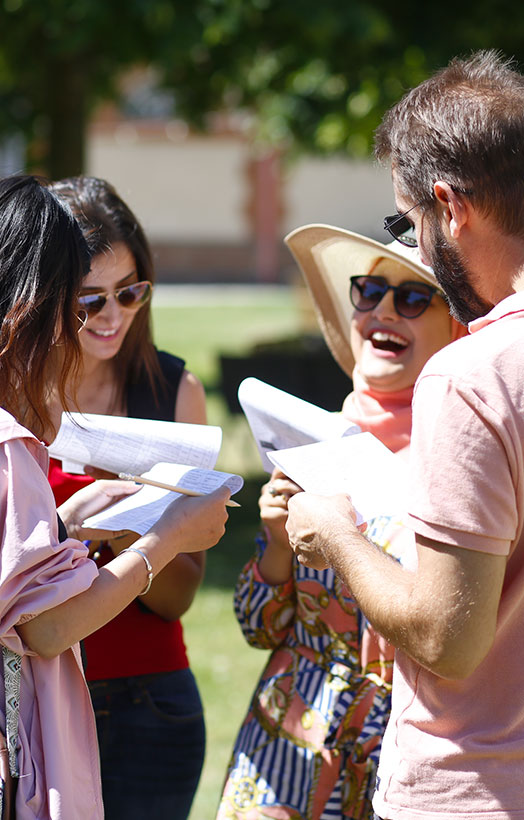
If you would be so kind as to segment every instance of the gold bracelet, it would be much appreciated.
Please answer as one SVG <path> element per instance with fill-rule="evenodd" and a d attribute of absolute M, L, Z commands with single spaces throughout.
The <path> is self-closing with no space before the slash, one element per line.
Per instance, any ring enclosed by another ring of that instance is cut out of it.
<path fill-rule="evenodd" d="M 135 547 L 131 546 L 126 548 L 119 553 L 120 554 L 127 552 L 134 552 L 140 555 L 143 559 L 146 565 L 147 571 L 147 576 L 148 580 L 145 589 L 138 595 L 140 596 L 145 595 L 150 589 L 154 576 L 153 569 L 151 564 L 148 558 L 143 551 Z"/>

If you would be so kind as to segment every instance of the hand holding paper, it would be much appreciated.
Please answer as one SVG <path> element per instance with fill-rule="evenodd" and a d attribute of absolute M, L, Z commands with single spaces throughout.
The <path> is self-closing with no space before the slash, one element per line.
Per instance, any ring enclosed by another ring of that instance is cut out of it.
<path fill-rule="evenodd" d="M 286 528 L 290 544 L 299 562 L 312 569 L 323 570 L 334 566 L 338 556 L 343 561 L 347 556 L 347 552 L 351 547 L 351 539 L 356 533 L 360 537 L 355 521 L 355 511 L 348 496 L 341 494 L 327 496 L 304 492 L 296 495 L 289 501 Z"/>
<path fill-rule="evenodd" d="M 286 528 L 290 543 L 300 563 L 313 569 L 322 570 L 332 565 L 339 571 L 348 559 L 348 552 L 361 523 L 376 517 L 389 515 L 400 516 L 404 510 L 407 467 L 403 461 L 368 432 L 340 440 L 317 443 L 270 454 L 270 459 L 306 490 L 289 500 Z"/>
<path fill-rule="evenodd" d="M 63 413 L 58 435 L 48 449 L 51 455 L 62 460 L 63 469 L 73 472 L 83 472 L 83 465 L 91 465 L 96 469 L 89 472 L 108 471 L 112 474 L 127 473 L 133 480 L 140 475 L 140 483 L 153 485 L 139 491 L 134 497 L 125 499 L 104 512 L 86 516 L 82 528 L 110 533 L 132 531 L 141 535 L 150 529 L 177 495 L 178 488 L 185 495 L 207 495 L 221 485 L 227 485 L 232 494 L 240 489 L 244 480 L 239 476 L 213 470 L 220 448 L 222 434 L 221 427 L 94 414 Z M 239 506 L 236 502 L 228 501 L 227 506 Z"/>
<path fill-rule="evenodd" d="M 340 439 L 321 442 L 268 453 L 271 462 L 307 491 L 327 496 L 342 493 L 349 495 L 358 514 L 357 524 L 380 515 L 399 515 L 404 511 L 407 468 L 402 458 L 394 454 L 370 433 L 361 433 Z"/>
<path fill-rule="evenodd" d="M 102 479 L 94 482 L 78 490 L 72 495 L 59 507 L 57 511 L 65 526 L 69 537 L 77 538 L 79 540 L 97 540 L 103 537 L 103 534 L 93 530 L 86 529 L 83 523 L 87 518 L 97 514 L 130 495 L 134 495 L 141 488 L 131 482 Z"/>
<path fill-rule="evenodd" d="M 174 492 L 155 486 L 144 485 L 137 494 L 121 501 L 104 512 L 90 517 L 83 522 L 85 527 L 112 532 L 126 529 L 142 535 L 153 526 L 170 503 L 181 495 Z M 200 494 L 207 494 L 225 484 L 233 494 L 243 487 L 243 480 L 240 476 L 213 470 L 205 470 L 184 465 L 167 463 L 159 463 L 145 474 L 145 478 L 172 485 L 179 485 L 187 489 L 196 491 Z"/>

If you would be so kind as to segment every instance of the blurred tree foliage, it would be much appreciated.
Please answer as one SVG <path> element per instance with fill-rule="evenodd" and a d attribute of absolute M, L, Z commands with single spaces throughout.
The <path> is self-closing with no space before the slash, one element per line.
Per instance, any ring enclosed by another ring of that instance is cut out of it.
<path fill-rule="evenodd" d="M 28 141 L 28 167 L 40 167 L 54 178 L 81 171 L 84 164 L 85 133 L 87 120 L 94 103 L 117 94 L 119 76 L 123 70 L 138 63 L 153 63 L 158 53 L 185 52 L 200 36 L 199 25 L 182 0 L 53 0 L 0 0 L 0 131 L 4 133 L 22 129 Z M 178 24 L 179 7 L 185 22 Z"/>
<path fill-rule="evenodd" d="M 205 113 L 220 103 L 232 108 L 244 107 L 258 113 L 258 135 L 263 140 L 325 153 L 344 151 L 356 156 L 370 153 L 374 131 L 384 112 L 408 90 L 459 53 L 463 55 L 480 48 L 496 48 L 517 59 L 524 58 L 524 11 L 520 0 L 474 0 L 427 2 L 407 0 L 397 4 L 388 0 L 197 0 L 194 11 L 203 25 L 201 42 L 190 51 L 190 60 L 174 60 L 166 75 L 177 90 L 177 106 L 194 120 L 204 121 Z"/>
<path fill-rule="evenodd" d="M 402 4 L 381 0 L 103 0 L 0 0 L 0 132 L 22 130 L 28 138 L 28 162 L 42 166 L 54 178 L 83 169 L 85 124 L 94 103 L 118 94 L 118 79 L 125 69 L 137 64 L 155 66 L 161 84 L 174 93 L 176 115 L 184 117 L 195 127 L 205 128 L 210 111 L 243 110 L 253 113 L 254 130 L 258 140 L 292 150 L 298 148 L 327 153 L 344 151 L 357 156 L 369 153 L 375 128 L 385 110 L 404 92 L 454 56 L 479 48 L 497 48 L 520 61 L 524 55 L 524 12 L 518 0 L 464 0 L 459 4 L 444 0 L 433 4 L 404 0 Z"/>

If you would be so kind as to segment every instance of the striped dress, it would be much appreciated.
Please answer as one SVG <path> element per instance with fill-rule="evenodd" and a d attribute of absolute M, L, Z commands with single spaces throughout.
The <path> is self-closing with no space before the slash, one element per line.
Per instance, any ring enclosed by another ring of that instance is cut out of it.
<path fill-rule="evenodd" d="M 370 629 L 350 594 L 331 569 L 319 571 L 303 567 L 295 559 L 292 578 L 286 584 L 273 586 L 264 583 L 257 566 L 266 543 L 259 538 L 255 555 L 243 570 L 236 587 L 235 611 L 247 642 L 254 647 L 272 650 L 236 739 L 216 820 L 271 820 L 331 820 L 345 818 L 360 820 L 372 817 L 371 801 L 381 740 L 389 714 L 393 649 Z M 393 534 L 399 534 L 399 525 L 386 518 L 374 520 L 366 535 L 390 552 Z"/>

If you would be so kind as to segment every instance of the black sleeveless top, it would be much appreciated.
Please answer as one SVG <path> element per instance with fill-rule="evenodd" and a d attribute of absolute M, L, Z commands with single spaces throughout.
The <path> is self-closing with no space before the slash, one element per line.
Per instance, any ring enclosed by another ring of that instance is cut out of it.
<path fill-rule="evenodd" d="M 166 621 L 149 610 L 142 600 L 137 598 L 111 621 L 82 641 L 89 661 L 86 670 L 88 681 L 163 672 L 186 667 L 188 662 L 183 641 L 182 628 L 179 620 L 172 622 Z M 126 389 L 128 417 L 170 421 L 174 420 L 176 400 L 185 362 L 178 357 L 165 352 L 156 351 L 162 373 L 166 381 L 165 385 L 157 385 L 157 398 L 156 402 L 148 378 L 143 374 Z M 109 547 L 102 547 L 100 566 L 113 557 Z"/>
<path fill-rule="evenodd" d="M 128 385 L 127 394 L 127 411 L 129 417 L 173 421 L 174 419 L 176 400 L 181 378 L 184 371 L 185 363 L 181 358 L 162 351 L 156 351 L 159 364 L 166 382 L 163 386 L 157 385 L 157 397 L 156 401 L 145 373 L 141 375 L 137 381 Z"/>
<path fill-rule="evenodd" d="M 68 537 L 67 531 L 64 523 L 57 512 L 58 531 L 58 535 L 59 543 L 64 542 Z"/>

